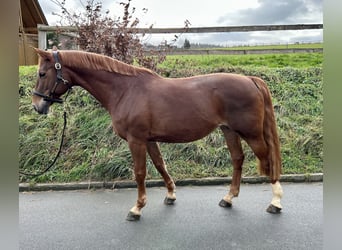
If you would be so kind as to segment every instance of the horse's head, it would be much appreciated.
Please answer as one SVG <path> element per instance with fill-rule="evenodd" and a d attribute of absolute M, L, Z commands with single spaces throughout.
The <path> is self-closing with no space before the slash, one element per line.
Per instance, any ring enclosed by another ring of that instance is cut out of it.
<path fill-rule="evenodd" d="M 35 49 L 39 56 L 38 75 L 37 82 L 34 89 L 32 99 L 32 104 L 34 108 L 38 113 L 43 114 L 48 114 L 50 105 L 56 102 L 61 103 L 64 101 L 59 97 L 62 95 L 70 88 L 68 81 L 63 78 L 62 73 L 62 66 L 59 60 L 58 51 L 44 51 L 39 49 Z"/>

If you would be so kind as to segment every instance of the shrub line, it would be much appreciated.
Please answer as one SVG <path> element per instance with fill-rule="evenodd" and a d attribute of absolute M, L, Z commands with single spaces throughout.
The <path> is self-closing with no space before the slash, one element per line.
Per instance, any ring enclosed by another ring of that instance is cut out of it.
<path fill-rule="evenodd" d="M 22 183 L 19 184 L 19 192 L 42 191 L 58 191 L 81 190 L 88 189 L 86 190 L 110 189 L 136 188 L 136 181 L 126 180 L 123 181 L 97 182 L 82 182 L 60 183 L 42 183 L 38 184 Z M 200 179 L 193 178 L 178 180 L 175 181 L 177 186 L 195 186 L 218 185 L 227 185 L 231 183 L 231 177 L 211 177 L 207 178 L 198 178 Z M 281 182 L 299 183 L 312 182 L 323 182 L 323 173 L 315 173 L 313 174 L 292 174 L 282 175 L 280 179 Z M 242 177 L 241 183 L 246 184 L 256 184 L 269 183 L 269 179 L 263 176 L 261 177 Z M 161 187 L 165 186 L 163 180 L 146 180 L 146 187 Z"/>

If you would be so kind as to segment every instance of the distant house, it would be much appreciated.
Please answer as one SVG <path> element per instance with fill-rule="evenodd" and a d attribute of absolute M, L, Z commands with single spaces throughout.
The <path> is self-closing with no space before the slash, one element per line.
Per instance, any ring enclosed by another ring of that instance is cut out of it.
<path fill-rule="evenodd" d="M 37 56 L 31 47 L 38 47 L 38 34 L 37 25 L 40 24 L 49 25 L 40 6 L 38 0 L 20 0 L 19 17 L 19 65 L 34 65 L 38 63 L 38 58 Z"/>

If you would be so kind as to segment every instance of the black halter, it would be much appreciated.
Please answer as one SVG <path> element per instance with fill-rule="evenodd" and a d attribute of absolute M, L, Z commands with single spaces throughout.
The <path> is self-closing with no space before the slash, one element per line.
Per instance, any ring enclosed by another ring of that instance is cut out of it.
<path fill-rule="evenodd" d="M 46 101 L 53 103 L 55 102 L 59 103 L 63 103 L 63 100 L 60 98 L 53 98 L 56 89 L 58 84 L 62 83 L 68 86 L 68 91 L 65 97 L 65 99 L 66 99 L 70 92 L 72 88 L 72 87 L 68 82 L 68 81 L 63 78 L 61 69 L 62 67 L 58 59 L 58 53 L 57 51 L 53 51 L 53 53 L 55 61 L 55 67 L 57 74 L 56 80 L 55 84 L 53 88 L 50 92 L 49 96 L 43 94 L 37 91 L 33 91 L 32 95 L 36 95 L 42 97 Z M 28 173 L 19 171 L 19 173 L 24 175 L 33 177 L 37 177 L 42 175 L 51 169 L 57 160 L 61 152 L 63 144 L 65 133 L 67 122 L 67 117 L 65 109 L 64 112 L 64 122 L 60 144 L 59 149 L 54 159 L 50 164 L 49 166 L 45 168 L 42 172 L 36 173 Z"/>
<path fill-rule="evenodd" d="M 53 103 L 55 102 L 58 103 L 63 103 L 63 100 L 60 98 L 54 98 L 55 91 L 59 83 L 64 83 L 62 84 L 67 85 L 69 90 L 71 89 L 71 87 L 68 82 L 68 81 L 63 78 L 62 73 L 62 67 L 59 61 L 58 56 L 58 51 L 53 51 L 53 55 L 55 60 L 56 78 L 55 84 L 53 88 L 50 92 L 49 95 L 46 95 L 37 91 L 33 90 L 32 94 L 43 98 L 45 101 Z"/>

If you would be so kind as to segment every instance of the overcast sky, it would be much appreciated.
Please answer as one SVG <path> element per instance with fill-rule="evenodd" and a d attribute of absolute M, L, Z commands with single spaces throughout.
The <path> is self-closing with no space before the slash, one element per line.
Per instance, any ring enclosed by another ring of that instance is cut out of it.
<path fill-rule="evenodd" d="M 247 25 L 298 24 L 323 23 L 323 0 L 211 0 L 207 1 L 201 0 L 170 0 L 166 1 L 156 0 L 132 0 L 130 5 L 136 7 L 136 15 L 140 20 L 140 27 L 149 27 L 152 23 L 154 27 L 184 27 L 184 21 L 188 19 L 193 27 L 228 26 Z M 323 30 L 306 30 L 300 31 L 285 31 L 233 33 L 183 34 L 179 43 L 186 38 L 192 43 L 210 43 L 223 45 L 258 44 L 284 43 L 305 42 L 319 42 L 323 40 Z M 60 19 L 53 12 L 61 13 L 61 9 L 51 0 L 39 0 L 39 1 L 49 25 L 55 25 Z M 94 0 L 103 3 L 103 10 L 109 10 L 113 16 L 121 16 L 123 11 L 119 3 L 124 0 Z M 79 12 L 82 8 L 82 3 L 86 3 L 86 0 L 66 0 L 66 6 L 72 11 Z M 165 35 L 154 35 L 148 38 L 147 42 L 158 43 L 164 39 L 169 40 L 174 36 L 169 36 Z M 144 8 L 149 10 L 145 13 L 141 10 Z"/>

